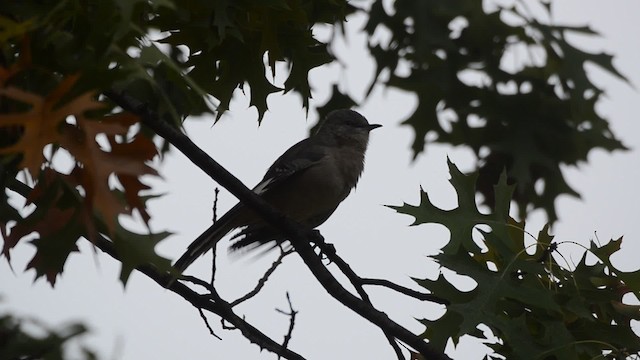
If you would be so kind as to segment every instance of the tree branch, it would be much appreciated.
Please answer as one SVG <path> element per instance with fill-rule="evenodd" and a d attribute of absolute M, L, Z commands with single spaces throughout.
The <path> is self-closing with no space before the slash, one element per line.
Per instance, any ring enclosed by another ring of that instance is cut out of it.
<path fill-rule="evenodd" d="M 322 242 L 321 244 L 317 244 L 321 249 L 322 253 L 333 263 L 334 263 L 347 278 L 360 296 L 362 300 L 368 303 L 373 307 L 367 292 L 364 289 L 362 285 L 362 278 L 355 273 L 349 264 L 338 255 L 334 246 Z M 398 359 L 401 360 L 404 358 L 402 351 L 396 342 L 395 338 L 391 335 L 387 329 L 381 328 L 390 345 L 393 349 Z"/>
<path fill-rule="evenodd" d="M 432 302 L 444 305 L 449 305 L 449 301 L 432 294 L 423 293 L 394 283 L 388 280 L 383 279 L 361 278 L 361 285 L 373 285 L 386 287 L 390 289 L 419 300 Z"/>
<path fill-rule="evenodd" d="M 421 338 L 393 321 L 384 313 L 376 309 L 369 303 L 353 295 L 343 287 L 328 270 L 313 250 L 311 243 L 314 236 L 312 231 L 299 225 L 274 209 L 263 199 L 249 189 L 230 173 L 199 148 L 185 135 L 157 116 L 149 107 L 137 100 L 125 94 L 112 91 L 108 91 L 104 94 L 125 110 L 132 112 L 140 117 L 143 123 L 178 149 L 191 161 L 213 179 L 228 190 L 242 202 L 287 236 L 295 250 L 301 257 L 314 276 L 331 296 L 355 312 L 420 353 L 427 359 L 450 359 L 446 355 L 434 349 Z"/>
<path fill-rule="evenodd" d="M 274 273 L 277 268 L 282 262 L 285 257 L 290 254 L 293 253 L 293 249 L 283 250 L 281 248 L 281 252 L 278 258 L 273 262 L 271 266 L 264 274 L 259 280 L 254 289 L 249 292 L 243 296 L 235 300 L 230 303 L 232 307 L 234 307 L 243 302 L 253 297 L 258 294 L 260 290 L 264 287 L 270 276 Z"/>
<path fill-rule="evenodd" d="M 289 307 L 289 312 L 288 312 L 278 309 L 275 310 L 282 314 L 290 317 L 290 322 L 289 327 L 287 333 L 284 338 L 283 345 L 283 347 L 287 348 L 288 346 L 289 341 L 291 340 L 295 323 L 295 319 L 298 312 L 298 311 L 294 310 L 292 304 L 289 293 L 287 291 L 286 296 L 286 297 Z"/>
<path fill-rule="evenodd" d="M 203 310 L 216 314 L 226 321 L 233 325 L 233 329 L 238 329 L 246 339 L 260 347 L 276 354 L 280 357 L 295 360 L 305 360 L 303 356 L 279 344 L 233 312 L 232 305 L 221 298 L 214 287 L 205 281 L 189 276 L 184 276 L 182 280 L 188 281 L 203 287 L 210 292 L 206 295 L 198 294 L 182 283 L 169 281 L 173 279 L 166 274 L 158 272 L 152 265 L 137 266 L 136 269 L 163 287 L 175 293 L 192 304 L 199 312 L 211 334 L 220 339 L 213 331 L 204 315 Z M 105 238 L 101 233 L 95 237 L 94 245 L 116 260 L 121 261 L 111 241 Z M 7 183 L 7 188 L 26 198 L 33 188 L 12 177 Z"/>
<path fill-rule="evenodd" d="M 169 285 L 169 278 L 164 274 L 159 273 L 152 265 L 138 266 L 137 270 L 153 280 L 161 286 L 166 288 L 180 296 L 189 302 L 200 311 L 205 310 L 215 314 L 219 316 L 232 325 L 234 329 L 238 329 L 244 337 L 261 348 L 274 353 L 287 359 L 300 360 L 304 360 L 304 357 L 276 342 L 249 323 L 243 318 L 234 313 L 231 304 L 223 300 L 215 291 L 205 295 L 198 294 L 185 285 L 179 282 L 173 282 Z M 104 252 L 120 262 L 120 260 L 111 242 L 102 236 L 98 236 L 95 245 Z M 199 285 L 207 286 L 207 282 L 202 281 Z M 208 327 L 211 333 L 211 328 Z"/>
<path fill-rule="evenodd" d="M 216 334 L 215 333 L 213 329 L 210 325 L 202 308 L 198 308 L 198 311 L 202 319 L 210 333 L 213 336 L 219 340 L 222 340 L 222 338 Z"/>

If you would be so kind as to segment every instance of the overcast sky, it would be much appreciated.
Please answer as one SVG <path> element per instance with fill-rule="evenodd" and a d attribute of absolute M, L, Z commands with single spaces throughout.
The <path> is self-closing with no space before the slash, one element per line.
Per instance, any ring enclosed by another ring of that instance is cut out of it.
<path fill-rule="evenodd" d="M 236 331 L 221 330 L 219 320 L 212 316 L 211 323 L 223 342 L 210 336 L 197 312 L 188 303 L 134 272 L 125 290 L 119 282 L 119 264 L 80 241 L 80 253 L 72 255 L 54 290 L 43 279 L 32 283 L 34 272 L 21 272 L 34 253 L 30 245 L 19 246 L 11 253 L 15 274 L 11 272 L 5 260 L 0 260 L 0 312 L 39 319 L 54 327 L 74 320 L 89 324 L 92 334 L 84 339 L 105 359 L 272 359 L 276 357 L 252 345 Z M 425 255 L 434 254 L 447 242 L 448 232 L 437 225 L 407 227 L 413 220 L 386 208 L 385 204 L 417 203 L 420 186 L 429 192 L 434 203 L 446 209 L 455 206 L 454 191 L 448 184 L 447 155 L 463 170 L 470 168 L 470 151 L 434 145 L 411 163 L 410 145 L 413 135 L 409 128 L 397 125 L 415 107 L 415 100 L 392 90 L 375 89 L 373 97 L 356 109 L 371 121 L 385 126 L 372 133 L 365 172 L 356 190 L 320 229 L 327 240 L 335 245 L 339 253 L 362 276 L 383 278 L 412 287 L 411 277 L 436 277 L 438 269 Z M 587 243 L 596 236 L 602 243 L 624 235 L 623 252 L 614 259 L 623 270 L 640 269 L 637 255 L 640 251 L 637 203 L 640 199 L 639 129 L 637 118 L 640 96 L 633 87 L 589 66 L 588 73 L 608 94 L 598 105 L 598 112 L 610 120 L 613 131 L 632 151 L 611 153 L 592 151 L 587 164 L 565 169 L 569 184 L 582 194 L 582 200 L 566 197 L 557 199 L 560 221 L 553 229 L 556 239 Z M 288 257 L 260 296 L 237 309 L 239 313 L 279 342 L 286 332 L 290 320 L 273 309 L 287 309 L 285 294 L 288 290 L 295 308 L 299 313 L 290 347 L 310 359 L 391 359 L 394 355 L 381 332 L 328 296 L 294 254 Z M 296 96 L 271 96 L 270 110 L 258 129 L 255 109 L 247 109 L 246 99 L 238 98 L 220 123 L 212 127 L 212 119 L 187 121 L 187 133 L 207 152 L 250 187 L 257 183 L 275 158 L 294 143 L 305 137 L 316 119 L 307 120 Z M 166 195 L 152 202 L 153 230 L 169 230 L 177 233 L 157 247 L 160 253 L 174 260 L 210 222 L 214 183 L 174 150 L 160 169 L 163 180 L 154 182 L 156 191 Z M 640 32 L 640 1 L 563 0 L 554 2 L 554 17 L 558 22 L 582 25 L 587 23 L 602 34 L 603 38 L 572 37 L 573 42 L 586 50 L 616 54 L 614 63 L 636 88 L 640 85 L 640 48 L 637 37 Z M 356 32 L 363 24 L 362 17 L 349 19 L 350 43 L 337 45 L 349 53 L 346 70 L 334 64 L 312 73 L 316 105 L 326 101 L 326 86 L 341 77 L 354 99 L 362 99 L 374 65 L 361 50 L 365 39 Z M 258 259 L 232 256 L 221 259 L 218 280 L 224 297 L 231 300 L 250 289 L 277 254 Z M 374 305 L 417 334 L 424 329 L 414 318 L 434 318 L 442 314 L 442 307 L 416 302 L 384 290 L 372 290 Z M 481 359 L 478 346 L 463 340 L 461 347 L 448 353 L 459 359 Z M 206 276 L 209 266 L 206 257 L 189 268 L 188 273 Z M 527 225 L 529 231 L 537 234 L 545 218 L 534 212 Z M 220 211 L 235 205 L 233 197 L 222 190 L 219 201 Z M 566 249 L 572 259 L 578 260 L 579 249 Z"/>

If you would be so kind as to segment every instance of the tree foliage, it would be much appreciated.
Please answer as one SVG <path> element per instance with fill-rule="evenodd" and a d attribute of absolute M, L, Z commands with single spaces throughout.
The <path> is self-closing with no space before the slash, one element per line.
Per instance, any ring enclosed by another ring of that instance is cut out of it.
<path fill-rule="evenodd" d="M 477 154 L 476 175 L 466 178 L 451 165 L 452 181 L 460 199 L 456 210 L 444 211 L 431 204 L 423 193 L 421 205 L 397 207 L 397 211 L 415 216 L 416 223 L 437 222 L 451 229 L 451 240 L 436 259 L 443 267 L 472 278 L 478 285 L 470 292 L 460 292 L 444 277 L 417 281 L 430 293 L 425 294 L 357 276 L 336 254 L 330 256 L 357 289 L 359 299 L 338 286 L 304 251 L 298 251 L 325 288 L 343 303 L 380 327 L 398 354 L 397 339 L 410 344 L 415 338 L 373 308 L 363 285 L 382 284 L 410 296 L 447 305 L 447 314 L 437 320 L 423 322 L 428 328 L 413 349 L 439 358 L 447 341 L 466 334 L 485 339 L 477 326 L 486 325 L 501 342 L 492 344 L 496 354 L 512 358 L 591 358 L 603 355 L 622 358 L 637 351 L 638 337 L 629 329 L 629 319 L 639 319 L 638 308 L 622 302 L 625 294 L 639 295 L 638 273 L 621 273 L 608 261 L 621 241 L 592 245 L 575 267 L 558 264 L 562 242 L 555 242 L 544 230 L 527 246 L 524 224 L 508 217 L 510 200 L 515 200 L 522 220 L 531 209 L 544 209 L 551 223 L 557 220 L 554 201 L 560 194 L 580 195 L 565 182 L 561 167 L 585 161 L 591 149 L 625 149 L 594 108 L 604 93 L 585 75 L 585 64 L 590 63 L 623 80 L 608 54 L 584 52 L 566 40 L 567 34 L 597 35 L 591 27 L 554 24 L 546 19 L 552 9 L 549 1 L 514 1 L 510 6 L 472 0 L 386 1 L 304 0 L 115 0 L 95 1 L 7 0 L 0 9 L 0 179 L 5 189 L 0 196 L 0 228 L 4 241 L 2 253 L 9 262 L 11 250 L 37 233 L 31 242 L 37 251 L 27 266 L 53 285 L 80 238 L 88 239 L 122 263 L 121 279 L 124 284 L 135 268 L 166 287 L 161 275 L 170 270 L 170 260 L 157 256 L 153 247 L 169 233 L 134 233 L 120 224 L 121 216 L 135 216 L 148 225 L 146 201 L 154 194 L 142 178 L 157 175 L 150 162 L 160 160 L 171 144 L 186 153 L 190 144 L 167 129 L 179 133 L 183 122 L 197 115 L 222 115 L 237 90 L 243 90 L 262 121 L 270 94 L 296 92 L 308 108 L 311 95 L 308 71 L 335 61 L 330 42 L 341 36 L 337 30 L 326 44 L 312 36 L 316 24 L 334 24 L 338 30 L 353 12 L 367 15 L 368 50 L 376 66 L 368 96 L 375 87 L 397 88 L 416 96 L 418 106 L 403 122 L 414 130 L 413 152 L 415 157 L 434 142 L 467 146 Z M 300 356 L 267 338 L 233 312 L 234 302 L 225 302 L 215 290 L 202 281 L 190 280 L 210 291 L 207 303 L 180 283 L 170 288 L 200 309 L 211 311 L 240 329 L 252 341 L 291 359 Z M 315 109 L 319 114 L 356 104 L 347 91 L 341 94 L 336 83 L 328 103 Z M 24 197 L 36 210 L 26 214 L 10 199 L 8 188 Z M 483 215 L 475 204 L 475 193 L 480 193 L 493 212 Z M 282 87 L 274 81 L 279 62 L 287 66 Z M 481 223 L 492 230 L 476 230 Z M 527 3 L 540 8 L 530 12 Z M 474 241 L 474 230 L 483 237 Z"/>
<path fill-rule="evenodd" d="M 71 340 L 75 340 L 85 334 L 87 330 L 85 326 L 81 324 L 69 324 L 54 330 L 48 329 L 47 327 L 32 320 L 15 318 L 10 315 L 0 315 L 0 357 L 3 359 L 33 359 L 62 360 L 70 357 L 66 350 Z M 81 349 L 81 356 L 76 357 L 77 359 L 92 360 L 97 358 L 96 354 L 91 350 L 83 346 Z M 24 330 L 24 327 L 36 328 L 42 334 L 35 336 Z"/>
<path fill-rule="evenodd" d="M 275 74 L 275 62 L 288 62 L 291 68 L 283 90 L 300 92 L 306 105 L 310 96 L 308 71 L 331 60 L 325 46 L 313 38 L 310 27 L 315 23 L 341 21 L 346 7 L 342 1 L 186 1 L 177 6 L 171 1 L 9 1 L 0 11 L 2 50 L 0 57 L 0 117 L 5 186 L 22 168 L 39 184 L 28 198 L 29 203 L 45 202 L 43 208 L 24 219 L 8 201 L 6 194 L 2 196 L 3 254 L 9 259 L 9 250 L 35 229 L 41 236 L 35 243 L 38 251 L 28 266 L 53 283 L 81 235 L 93 241 L 99 233 L 107 235 L 124 255 L 121 279 L 125 282 L 131 270 L 140 264 L 152 262 L 166 271 L 170 262 L 155 255 L 152 247 L 168 234 L 135 234 L 119 225 L 117 217 L 137 211 L 145 223 L 149 221 L 143 192 L 150 189 L 140 180 L 143 175 L 156 175 L 148 162 L 167 147 L 156 148 L 148 129 L 135 126 L 140 120 L 133 113 L 120 111 L 113 102 L 100 95 L 106 91 L 125 92 L 177 127 L 188 116 L 225 111 L 235 89 L 240 88 L 251 91 L 251 101 L 261 117 L 267 109 L 266 96 L 279 90 L 267 77 L 266 66 Z M 75 164 L 70 171 L 63 171 L 51 161 L 63 148 Z M 118 186 L 112 191 L 110 178 L 117 176 Z M 7 224 L 18 222 L 9 235 Z M 97 141 L 102 135 L 108 139 L 106 144 Z M 55 247 L 57 252 L 43 252 Z"/>
<path fill-rule="evenodd" d="M 516 184 L 515 196 L 522 219 L 531 208 L 543 208 L 552 223 L 557 219 L 554 202 L 560 194 L 579 195 L 566 182 L 561 171 L 561 165 L 575 165 L 580 161 L 586 161 L 588 152 L 596 148 L 612 150 L 625 148 L 609 129 L 608 122 L 595 111 L 595 105 L 603 93 L 586 75 L 585 63 L 595 64 L 614 76 L 625 79 L 612 65 L 612 56 L 604 53 L 589 53 L 576 48 L 565 39 L 567 34 L 597 35 L 589 26 L 572 26 L 549 24 L 530 12 L 523 2 L 517 1 L 507 7 L 474 0 L 444 0 L 422 1 L 400 0 L 394 2 L 392 15 L 385 10 L 382 1 L 374 1 L 365 30 L 370 34 L 386 29 L 391 34 L 386 41 L 370 40 L 369 49 L 376 63 L 375 82 L 415 94 L 418 100 L 417 109 L 403 122 L 414 130 L 413 155 L 423 152 L 429 141 L 470 147 L 477 154 L 480 173 L 478 190 L 490 205 L 493 198 L 492 187 L 505 167 L 510 181 Z M 537 4 L 550 16 L 550 2 L 543 1 Z M 534 188 L 536 183 L 542 183 L 542 190 Z"/>
<path fill-rule="evenodd" d="M 525 222 L 518 222 L 509 216 L 510 203 L 515 186 L 508 186 L 504 172 L 495 188 L 495 206 L 490 213 L 480 213 L 474 197 L 478 174 L 464 175 L 450 162 L 451 182 L 457 193 L 458 206 L 451 210 L 442 210 L 430 202 L 427 192 L 421 193 L 421 202 L 418 206 L 407 205 L 395 207 L 396 211 L 415 217 L 414 225 L 430 223 L 442 224 L 451 232 L 450 240 L 441 253 L 433 257 L 443 270 L 436 278 L 415 279 L 419 285 L 448 301 L 445 315 L 435 320 L 422 320 L 426 327 L 424 337 L 443 351 L 449 339 L 456 344 L 463 335 L 469 335 L 480 339 L 496 351 L 487 358 L 526 359 L 591 359 L 598 358 L 623 359 L 640 352 L 640 337 L 633 332 L 631 320 L 640 320 L 640 306 L 626 304 L 623 298 L 628 294 L 640 299 L 640 271 L 629 273 L 617 270 L 609 258 L 620 249 L 621 239 L 613 240 L 605 244 L 592 243 L 583 253 L 577 264 L 569 264 L 563 254 L 567 247 L 576 246 L 571 242 L 553 240 L 546 225 L 535 238 L 524 230 Z M 447 270 L 472 279 L 476 286 L 470 291 L 459 291 L 451 280 L 443 275 Z M 481 325 L 488 326 L 490 333 L 481 331 Z"/>

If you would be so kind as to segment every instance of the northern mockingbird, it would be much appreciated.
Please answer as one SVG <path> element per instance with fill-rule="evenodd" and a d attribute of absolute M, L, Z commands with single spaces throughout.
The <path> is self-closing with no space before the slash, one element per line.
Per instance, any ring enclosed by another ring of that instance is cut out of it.
<path fill-rule="evenodd" d="M 360 114 L 352 110 L 343 109 L 334 111 L 328 114 L 315 134 L 295 144 L 280 156 L 267 171 L 263 179 L 253 190 L 274 207 L 292 219 L 312 229 L 325 222 L 355 186 L 363 170 L 365 152 L 367 147 L 370 131 L 382 125 L 371 124 Z M 187 250 L 174 265 L 177 270 L 182 271 L 198 258 L 212 248 L 226 234 L 237 228 L 244 228 L 232 238 L 239 239 L 230 246 L 232 250 L 248 247 L 253 248 L 271 242 L 280 243 L 287 239 L 280 231 L 266 223 L 261 217 L 239 202 L 188 246 Z"/>

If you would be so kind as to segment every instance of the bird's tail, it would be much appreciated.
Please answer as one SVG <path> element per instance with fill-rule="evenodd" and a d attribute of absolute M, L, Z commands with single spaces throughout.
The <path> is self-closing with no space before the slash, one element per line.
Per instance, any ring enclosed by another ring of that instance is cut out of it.
<path fill-rule="evenodd" d="M 235 227 L 232 223 L 237 212 L 236 208 L 229 211 L 193 241 L 188 247 L 186 252 L 177 260 L 173 266 L 180 274 L 197 259 L 215 246 L 217 242 Z"/>

